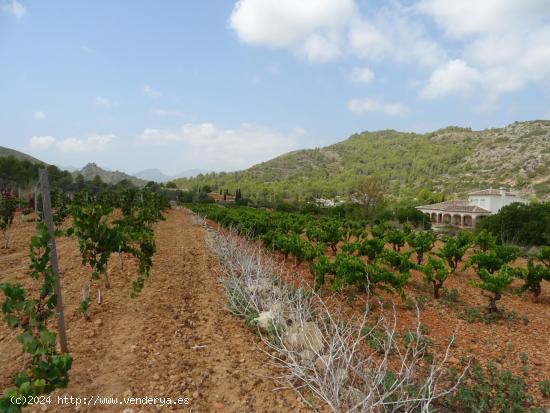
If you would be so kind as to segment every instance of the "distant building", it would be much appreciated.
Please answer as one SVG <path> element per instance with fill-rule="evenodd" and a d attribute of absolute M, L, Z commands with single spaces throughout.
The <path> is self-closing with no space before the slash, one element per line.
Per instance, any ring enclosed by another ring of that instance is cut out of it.
<path fill-rule="evenodd" d="M 220 194 L 216 192 L 210 192 L 207 196 L 215 202 L 218 203 L 230 202 L 231 203 L 235 202 L 235 196 L 229 195 L 225 195 L 225 200 L 223 194 Z"/>
<path fill-rule="evenodd" d="M 344 201 L 332 199 L 319 198 L 315 198 L 317 199 L 314 199 L 315 204 L 322 207 L 332 207 L 340 205 L 344 203 Z"/>
<path fill-rule="evenodd" d="M 503 189 L 486 189 L 469 193 L 468 200 L 454 200 L 428 205 L 419 206 L 415 208 L 430 216 L 431 221 L 437 224 L 449 224 L 465 228 L 475 227 L 476 223 L 485 217 L 496 213 L 503 207 L 515 203 L 521 203 L 526 204 L 527 200 L 523 199 L 515 194 Z"/>

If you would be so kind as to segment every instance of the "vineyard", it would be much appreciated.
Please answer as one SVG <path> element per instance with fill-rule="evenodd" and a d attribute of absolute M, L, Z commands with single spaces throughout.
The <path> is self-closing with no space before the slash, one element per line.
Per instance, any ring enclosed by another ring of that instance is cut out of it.
<path fill-rule="evenodd" d="M 550 413 L 550 0 L 397 0 L 61 1 L 0 0 L 0 55 L 2 59 L 0 170 L 0 413 Z"/>
<path fill-rule="evenodd" d="M 543 247 L 535 254 L 529 256 L 526 267 L 520 267 L 512 265 L 522 254 L 518 247 L 497 244 L 495 237 L 485 231 L 475 234 L 463 230 L 456 235 L 438 238 L 430 231 L 415 230 L 411 225 L 404 225 L 402 229 L 392 225 L 378 224 L 367 230 L 367 223 L 329 218 L 315 219 L 306 215 L 277 212 L 270 212 L 243 207 L 223 208 L 213 205 L 205 206 L 191 205 L 192 210 L 228 228 L 233 228 L 239 233 L 262 241 L 266 248 L 280 252 L 286 259 L 291 257 L 296 267 L 306 261 L 315 280 L 314 289 L 320 289 L 328 283 L 331 290 L 338 291 L 350 285 L 373 293 L 377 289 L 392 292 L 405 299 L 403 288 L 409 279 L 413 270 L 422 271 L 426 282 L 433 285 L 433 297 L 438 300 L 445 281 L 462 266 L 462 271 L 474 266 L 478 279 L 470 283 L 479 288 L 488 299 L 488 311 L 495 314 L 505 312 L 496 306 L 505 291 L 516 278 L 524 284 L 514 292 L 521 293 L 529 291 L 537 298 L 542 290 L 541 283 L 550 281 L 550 247 Z M 440 246 L 436 248 L 436 241 L 440 241 Z"/>
<path fill-rule="evenodd" d="M 546 330 L 550 290 L 550 247 L 529 251 L 499 243 L 488 232 L 461 232 L 447 237 L 407 224 L 382 223 L 372 226 L 366 221 L 208 204 L 186 205 L 193 213 L 170 207 L 164 197 L 148 190 L 129 189 L 115 194 L 52 194 L 51 201 L 57 248 L 53 248 L 45 214 L 25 210 L 18 213 L 7 195 L 3 197 L 2 218 L 7 248 L 1 249 L 4 324 L 0 344 L 3 394 L 0 411 L 17 412 L 25 405 L 10 403 L 11 397 L 54 396 L 69 392 L 137 395 L 151 393 L 188 396 L 197 411 L 240 411 L 247 408 L 258 411 L 307 410 L 328 403 L 330 411 L 348 411 L 354 400 L 365 399 L 355 411 L 402 411 L 421 411 L 425 405 L 466 412 L 538 412 L 549 403 L 550 368 Z M 307 327 L 311 338 L 321 334 L 326 343 L 315 349 L 315 366 L 302 364 L 312 351 L 299 347 L 300 325 Z M 52 255 L 58 255 L 67 330 L 67 344 L 62 341 L 55 283 L 59 280 L 52 264 Z M 274 379 L 283 371 L 292 371 L 286 386 L 299 393 L 299 400 L 287 391 L 273 393 Z M 366 376 L 344 385 L 341 373 L 365 368 Z M 252 270 L 270 275 L 260 280 L 252 272 L 246 286 L 240 278 Z M 389 370 L 401 356 L 405 371 Z M 370 315 L 357 325 L 345 320 L 359 320 L 365 311 Z M 113 411 L 89 406 L 82 411 Z M 73 411 L 71 405 L 48 411 Z M 350 353 L 350 343 L 362 351 Z M 262 371 L 262 381 L 250 371 Z M 369 399 L 369 390 L 379 395 Z M 39 202 L 39 212 L 47 206 Z M 245 319 L 243 326 L 235 316 Z"/>
<path fill-rule="evenodd" d="M 49 189 L 43 187 L 41 209 L 36 217 L 37 222 L 35 232 L 30 241 L 28 273 L 38 286 L 37 291 L 30 291 L 21 283 L 10 282 L 3 279 L 0 288 L 4 296 L 2 310 L 7 327 L 20 332 L 16 337 L 30 361 L 24 364 L 23 369 L 12 377 L 13 386 L 6 389 L 0 399 L 0 411 L 16 412 L 33 401 L 36 397 L 67 386 L 73 358 L 69 352 L 65 336 L 64 318 L 57 264 L 56 246 L 53 237 L 66 236 L 75 238 L 78 242 L 82 263 L 90 268 L 89 283 L 82 288 L 82 298 L 78 308 L 84 319 L 90 322 L 91 289 L 96 288 L 95 298 L 99 306 L 102 302 L 105 291 L 111 288 L 107 268 L 110 256 L 117 253 L 122 261 L 123 254 L 137 259 L 138 274 L 132 284 L 132 296 L 137 297 L 150 273 L 155 247 L 153 225 L 163 218 L 162 212 L 168 208 L 167 201 L 154 193 L 138 190 L 127 190 L 117 199 L 100 199 L 85 193 L 77 193 L 72 198 L 56 192 L 51 203 Z M 11 232 L 16 211 L 15 201 L 8 192 L 2 195 L 1 214 L 2 229 L 5 233 L 5 249 L 10 248 Z M 48 320 L 56 313 L 58 334 L 48 325 Z M 71 220 L 70 226 L 64 230 L 60 228 L 70 214 Z M 56 342 L 59 335 L 61 351 L 58 351 Z M 100 277 L 104 280 L 105 290 L 100 285 Z"/>
<path fill-rule="evenodd" d="M 484 231 L 476 233 L 462 231 L 453 236 L 436 236 L 433 232 L 402 225 L 382 224 L 370 226 L 365 222 L 247 208 L 190 204 L 189 208 L 211 221 L 214 228 L 235 232 L 261 243 L 285 268 L 285 281 L 298 287 L 304 282 L 328 301 L 348 302 L 350 313 L 357 312 L 363 297 L 374 296 L 386 301 L 400 303 L 399 318 L 403 325 L 411 324 L 411 312 L 418 307 L 426 317 L 440 317 L 427 322 L 430 341 L 438 336 L 440 342 L 445 342 L 454 332 L 451 327 L 459 325 L 466 339 L 457 338 L 459 357 L 453 360 L 456 368 L 464 367 L 467 359 L 473 360 L 472 376 L 486 370 L 495 377 L 496 366 L 520 373 L 517 390 L 524 394 L 499 411 L 521 411 L 535 399 L 548 401 L 548 338 L 540 332 L 545 330 L 550 276 L 550 247 L 543 247 L 528 254 L 517 247 L 497 244 L 496 238 Z M 249 321 L 261 323 L 265 314 L 252 312 L 242 316 Z M 491 407 L 467 409 L 462 399 L 463 411 L 493 411 Z M 534 341 L 517 342 L 518 337 L 525 334 Z M 505 356 L 513 350 L 515 357 Z"/>

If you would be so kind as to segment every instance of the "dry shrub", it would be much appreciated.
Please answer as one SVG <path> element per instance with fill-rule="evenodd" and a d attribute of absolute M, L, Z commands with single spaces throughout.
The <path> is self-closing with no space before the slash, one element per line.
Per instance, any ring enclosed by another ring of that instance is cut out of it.
<path fill-rule="evenodd" d="M 250 242 L 231 230 L 225 233 L 209 230 L 209 246 L 221 262 L 220 278 L 229 302 L 231 312 L 257 327 L 264 344 L 261 348 L 283 374 L 273 378 L 284 387 L 293 388 L 306 402 L 313 396 L 324 403 L 332 412 L 430 412 L 437 406 L 438 400 L 454 392 L 464 375 L 466 368 L 452 383 L 445 365 L 450 355 L 452 339 L 443 355 L 438 356 L 429 350 L 429 340 L 424 336 L 418 307 L 415 329 L 403 335 L 398 333 L 395 307 L 386 311 L 379 302 L 369 299 L 361 316 L 352 319 L 341 316 L 338 311 L 328 309 L 323 300 L 306 286 L 296 289 L 281 282 L 274 263 L 258 244 Z M 372 310 L 376 306 L 380 311 Z"/>

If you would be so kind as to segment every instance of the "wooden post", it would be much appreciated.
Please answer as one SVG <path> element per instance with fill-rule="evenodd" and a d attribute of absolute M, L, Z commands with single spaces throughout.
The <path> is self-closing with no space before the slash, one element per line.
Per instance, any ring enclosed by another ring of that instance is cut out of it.
<path fill-rule="evenodd" d="M 33 186 L 34 200 L 34 208 L 36 216 L 38 217 L 38 190 L 36 185 L 34 188 Z"/>
<path fill-rule="evenodd" d="M 66 334 L 62 298 L 60 277 L 59 272 L 56 249 L 55 232 L 51 207 L 51 203 L 48 176 L 47 169 L 40 169 L 39 171 L 41 194 L 42 194 L 43 210 L 43 219 L 47 226 L 50 237 L 49 243 L 50 251 L 50 261 L 52 270 L 56 277 L 56 280 L 54 286 L 54 291 L 56 295 L 56 315 L 58 327 L 60 345 L 62 353 L 68 353 L 68 348 Z"/>
<path fill-rule="evenodd" d="M 21 199 L 21 191 L 19 186 L 17 190 L 18 194 L 18 204 L 19 210 L 20 222 L 23 222 L 22 216 Z"/>

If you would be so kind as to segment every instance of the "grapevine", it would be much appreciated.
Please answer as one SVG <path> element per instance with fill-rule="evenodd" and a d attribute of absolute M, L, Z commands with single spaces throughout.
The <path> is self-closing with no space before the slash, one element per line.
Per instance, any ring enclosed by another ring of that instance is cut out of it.
<path fill-rule="evenodd" d="M 32 278 L 42 281 L 38 298 L 30 298 L 21 284 L 5 283 L 0 284 L 0 288 L 6 297 L 2 305 L 5 321 L 10 328 L 20 328 L 21 332 L 16 338 L 22 345 L 23 351 L 30 355 L 30 361 L 23 371 L 19 372 L 12 380 L 15 386 L 8 389 L 0 399 L 0 411 L 17 412 L 27 404 L 13 405 L 10 398 L 21 396 L 35 396 L 48 393 L 57 388 L 65 387 L 68 383 L 68 374 L 73 360 L 69 353 L 58 353 L 56 346 L 56 333 L 47 329 L 46 322 L 52 315 L 56 304 L 54 289 L 56 278 L 50 264 L 49 234 L 45 224 L 39 223 L 37 233 L 31 240 L 30 253 L 30 274 Z"/>

